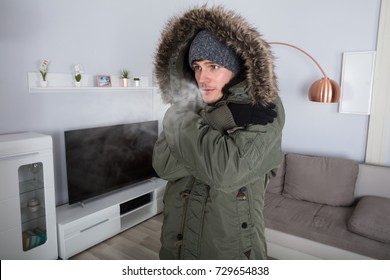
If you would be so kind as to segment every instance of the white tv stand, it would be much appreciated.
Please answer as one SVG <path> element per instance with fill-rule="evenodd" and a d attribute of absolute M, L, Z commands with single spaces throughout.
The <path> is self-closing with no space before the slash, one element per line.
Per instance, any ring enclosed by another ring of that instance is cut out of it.
<path fill-rule="evenodd" d="M 105 196 L 89 201 L 84 204 L 68 204 L 57 207 L 57 222 L 58 240 L 59 258 L 66 259 L 115 235 L 122 231 L 131 227 L 161 212 L 163 208 L 163 196 L 165 189 L 166 181 L 157 178 L 152 179 Z"/>

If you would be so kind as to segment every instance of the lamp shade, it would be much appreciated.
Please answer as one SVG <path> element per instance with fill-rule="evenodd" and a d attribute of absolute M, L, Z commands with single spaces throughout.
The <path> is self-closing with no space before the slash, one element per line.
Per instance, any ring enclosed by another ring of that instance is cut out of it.
<path fill-rule="evenodd" d="M 309 100 L 314 102 L 329 103 L 335 103 L 339 102 L 340 94 L 340 88 L 337 82 L 334 81 L 325 76 L 319 80 L 315 81 L 311 86 L 309 90 Z"/>

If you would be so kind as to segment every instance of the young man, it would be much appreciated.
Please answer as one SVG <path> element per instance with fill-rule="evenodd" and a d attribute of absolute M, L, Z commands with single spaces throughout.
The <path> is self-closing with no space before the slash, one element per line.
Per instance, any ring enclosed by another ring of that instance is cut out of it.
<path fill-rule="evenodd" d="M 219 7 L 210 9 L 203 7 L 190 10 L 179 17 L 173 18 L 166 27 L 156 52 L 155 73 L 164 101 L 173 104 L 167 111 L 163 121 L 163 131 L 155 145 L 153 165 L 158 175 L 168 181 L 164 199 L 164 221 L 162 229 L 160 259 L 266 259 L 263 213 L 264 194 L 269 178 L 282 161 L 281 136 L 284 123 L 284 110 L 277 93 L 276 80 L 273 71 L 272 57 L 267 43 L 261 39 L 260 34 L 236 14 Z"/>

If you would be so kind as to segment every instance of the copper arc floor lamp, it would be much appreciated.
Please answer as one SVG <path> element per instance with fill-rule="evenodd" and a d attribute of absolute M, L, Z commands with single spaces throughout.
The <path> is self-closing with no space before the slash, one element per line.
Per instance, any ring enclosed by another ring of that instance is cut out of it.
<path fill-rule="evenodd" d="M 316 102 L 329 103 L 335 103 L 339 102 L 340 96 L 340 87 L 336 81 L 329 79 L 325 72 L 316 60 L 312 56 L 302 49 L 296 46 L 287 43 L 281 42 L 269 42 L 269 44 L 282 45 L 294 48 L 300 51 L 310 58 L 317 66 L 323 74 L 323 78 L 314 82 L 310 87 L 308 96 L 310 101 Z"/>

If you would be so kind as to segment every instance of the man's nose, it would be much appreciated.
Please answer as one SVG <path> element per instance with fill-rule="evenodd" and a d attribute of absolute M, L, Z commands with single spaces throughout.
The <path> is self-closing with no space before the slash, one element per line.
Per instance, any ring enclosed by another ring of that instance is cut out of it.
<path fill-rule="evenodd" d="M 209 80 L 209 73 L 208 75 L 207 71 L 204 71 L 202 70 L 199 77 L 199 83 L 207 83 Z"/>

